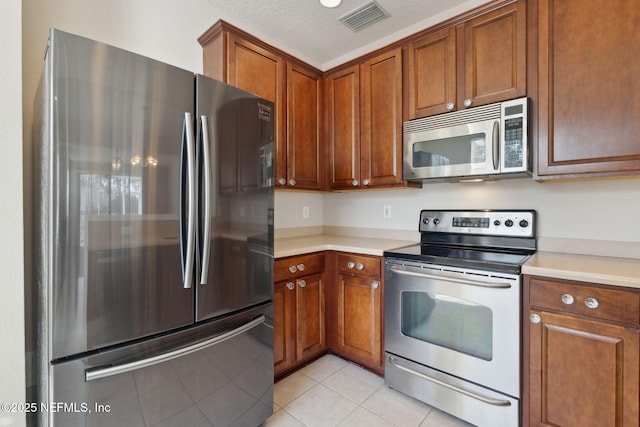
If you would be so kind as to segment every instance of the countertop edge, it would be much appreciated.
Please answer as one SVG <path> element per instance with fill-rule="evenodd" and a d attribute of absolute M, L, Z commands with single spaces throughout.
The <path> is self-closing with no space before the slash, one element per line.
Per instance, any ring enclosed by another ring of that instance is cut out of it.
<path fill-rule="evenodd" d="M 640 261 L 632 258 L 623 258 L 589 255 L 570 254 L 549 252 L 538 252 L 522 266 L 522 274 L 539 276 L 598 284 L 640 289 Z"/>

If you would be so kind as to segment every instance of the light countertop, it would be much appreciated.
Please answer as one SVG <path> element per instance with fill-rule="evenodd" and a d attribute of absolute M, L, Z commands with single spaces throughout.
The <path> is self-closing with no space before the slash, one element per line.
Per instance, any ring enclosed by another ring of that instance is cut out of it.
<path fill-rule="evenodd" d="M 569 254 L 539 251 L 522 266 L 522 274 L 544 276 L 554 278 L 581 281 L 602 284 L 635 288 L 640 289 L 640 260 L 636 259 L 601 256 Z"/>
<path fill-rule="evenodd" d="M 280 258 L 327 250 L 331 250 L 364 254 L 371 255 L 382 256 L 384 251 L 392 249 L 414 245 L 418 243 L 417 241 L 398 240 L 382 238 L 366 237 L 340 236 L 321 234 L 316 235 L 285 238 L 276 238 L 274 246 L 275 259 Z"/>

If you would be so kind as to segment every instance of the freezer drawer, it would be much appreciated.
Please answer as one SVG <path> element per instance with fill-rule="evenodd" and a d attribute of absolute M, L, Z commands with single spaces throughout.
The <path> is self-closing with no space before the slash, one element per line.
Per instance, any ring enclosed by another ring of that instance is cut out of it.
<path fill-rule="evenodd" d="M 258 425 L 273 413 L 273 307 L 270 303 L 234 315 L 175 333 L 107 351 L 83 358 L 52 365 L 49 373 L 53 392 L 51 401 L 45 403 L 41 415 L 50 421 L 49 425 L 58 427 L 91 426 L 243 426 Z"/>

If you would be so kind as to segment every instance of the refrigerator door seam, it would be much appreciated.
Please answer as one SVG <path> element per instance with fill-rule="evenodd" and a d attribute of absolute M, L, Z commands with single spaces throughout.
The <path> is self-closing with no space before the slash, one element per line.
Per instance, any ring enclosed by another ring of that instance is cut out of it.
<path fill-rule="evenodd" d="M 101 369 L 85 370 L 85 382 L 101 379 L 144 368 L 158 364 L 190 354 L 208 347 L 216 345 L 222 342 L 244 333 L 266 321 L 265 314 L 260 316 L 232 330 L 195 344 L 182 348 L 148 358 L 120 365 L 110 366 Z"/>

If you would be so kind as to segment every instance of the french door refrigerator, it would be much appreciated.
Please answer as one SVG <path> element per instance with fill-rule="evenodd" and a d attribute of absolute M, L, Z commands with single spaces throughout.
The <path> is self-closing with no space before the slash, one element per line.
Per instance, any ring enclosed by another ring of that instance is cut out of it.
<path fill-rule="evenodd" d="M 37 305 L 37 332 L 38 424 L 52 426 L 257 426 L 273 412 L 273 103 L 214 80 L 107 45 L 54 29 L 50 31 L 44 70 L 36 99 L 34 175 L 34 281 Z"/>

